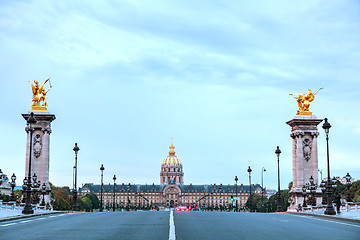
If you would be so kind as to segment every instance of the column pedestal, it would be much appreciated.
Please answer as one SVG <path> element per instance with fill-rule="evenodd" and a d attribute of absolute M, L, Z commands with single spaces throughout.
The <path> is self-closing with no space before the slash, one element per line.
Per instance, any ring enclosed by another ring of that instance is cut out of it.
<path fill-rule="evenodd" d="M 50 198 L 50 193 L 51 191 L 49 183 L 49 175 L 50 145 L 51 123 L 55 119 L 55 115 L 50 113 L 46 111 L 33 111 L 37 122 L 34 126 L 34 131 L 32 135 L 33 136 L 32 143 L 32 152 L 30 153 L 30 134 L 28 130 L 27 132 L 26 157 L 25 176 L 28 176 L 29 156 L 31 153 L 31 177 L 35 172 L 42 185 L 44 182 L 46 185 L 47 194 L 45 196 L 45 206 L 50 207 L 51 209 Z M 27 120 L 31 114 L 22 114 L 23 118 Z M 30 127 L 27 125 L 26 129 Z"/>
<path fill-rule="evenodd" d="M 308 183 L 311 176 L 314 178 L 314 183 L 318 185 L 318 187 L 315 194 L 317 206 L 321 206 L 322 197 L 321 196 L 322 192 L 319 186 L 318 177 L 318 164 L 317 141 L 317 137 L 319 134 L 317 126 L 323 119 L 317 119 L 316 116 L 296 116 L 291 120 L 286 123 L 291 126 L 292 130 L 290 135 L 293 140 L 293 145 L 292 149 L 293 155 L 293 186 L 290 192 L 289 205 L 288 211 L 296 211 L 300 204 L 302 207 L 304 198 L 302 194 L 302 186 Z"/>

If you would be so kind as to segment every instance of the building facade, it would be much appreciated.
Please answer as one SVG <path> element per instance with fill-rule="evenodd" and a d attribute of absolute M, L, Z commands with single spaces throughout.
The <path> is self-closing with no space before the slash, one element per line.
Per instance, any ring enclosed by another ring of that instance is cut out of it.
<path fill-rule="evenodd" d="M 236 200 L 239 208 L 244 207 L 250 194 L 250 186 L 230 184 L 225 185 L 221 184 L 216 184 L 192 185 L 194 184 L 185 185 L 183 180 L 184 174 L 180 159 L 176 157 L 173 142 L 171 141 L 169 154 L 162 162 L 160 174 L 160 184 L 127 184 L 123 183 L 119 185 L 115 185 L 115 205 L 120 208 L 135 207 L 140 208 L 149 207 L 168 208 L 180 206 L 187 206 L 205 208 L 231 208 L 236 205 Z M 114 203 L 114 184 L 103 185 L 103 205 L 112 207 Z M 79 190 L 79 195 L 84 195 L 88 193 L 95 193 L 100 200 L 101 185 L 97 185 L 90 183 L 85 183 Z M 252 193 L 261 194 L 262 190 L 260 184 L 252 185 Z M 239 198 L 232 201 L 230 200 L 237 197 Z"/>

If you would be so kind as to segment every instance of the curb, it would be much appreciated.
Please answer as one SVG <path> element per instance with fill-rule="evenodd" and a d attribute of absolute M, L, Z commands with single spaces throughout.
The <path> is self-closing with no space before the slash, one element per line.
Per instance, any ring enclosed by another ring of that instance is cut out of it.
<path fill-rule="evenodd" d="M 14 220 L 29 218 L 40 216 L 46 215 L 50 215 L 63 213 L 67 213 L 69 212 L 57 211 L 55 212 L 41 213 L 26 215 L 21 215 L 10 217 L 8 217 L 0 219 L 0 222 L 4 222 Z"/>
<path fill-rule="evenodd" d="M 344 218 L 335 216 L 327 215 L 322 215 L 314 214 L 294 212 L 285 212 L 280 214 L 285 214 L 302 215 L 316 217 L 331 219 L 335 220 L 339 220 L 351 222 L 360 223 L 360 219 L 356 219 Z"/>

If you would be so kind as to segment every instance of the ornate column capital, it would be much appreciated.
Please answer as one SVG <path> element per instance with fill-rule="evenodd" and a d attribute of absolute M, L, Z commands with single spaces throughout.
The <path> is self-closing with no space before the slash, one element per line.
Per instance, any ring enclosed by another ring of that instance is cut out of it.
<path fill-rule="evenodd" d="M 290 137 L 294 138 L 298 137 L 302 136 L 300 137 L 304 136 L 304 132 L 292 132 L 290 135 Z"/>
<path fill-rule="evenodd" d="M 50 135 L 52 132 L 51 128 L 49 127 L 45 127 L 47 128 L 42 128 L 41 130 L 45 135 L 46 133 Z"/>
<path fill-rule="evenodd" d="M 317 132 L 311 132 L 310 135 L 317 138 L 319 136 L 319 132 L 315 131 Z"/>

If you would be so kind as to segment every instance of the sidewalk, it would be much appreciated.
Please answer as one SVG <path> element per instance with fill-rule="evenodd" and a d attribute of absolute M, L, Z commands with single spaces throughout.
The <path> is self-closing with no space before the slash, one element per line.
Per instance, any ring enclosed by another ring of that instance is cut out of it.
<path fill-rule="evenodd" d="M 326 215 L 322 212 L 285 212 L 285 214 L 291 214 L 308 215 L 320 217 L 328 218 L 345 220 L 355 222 L 359 222 L 360 224 L 360 210 L 355 210 L 353 211 L 344 211 L 335 215 Z"/>
<path fill-rule="evenodd" d="M 18 209 L 10 210 L 12 209 L 4 209 L 0 210 L 0 222 L 25 218 L 37 216 L 53 214 L 64 213 L 63 211 L 58 211 L 40 210 L 36 210 L 35 209 L 34 214 L 22 214 L 22 210 Z"/>

